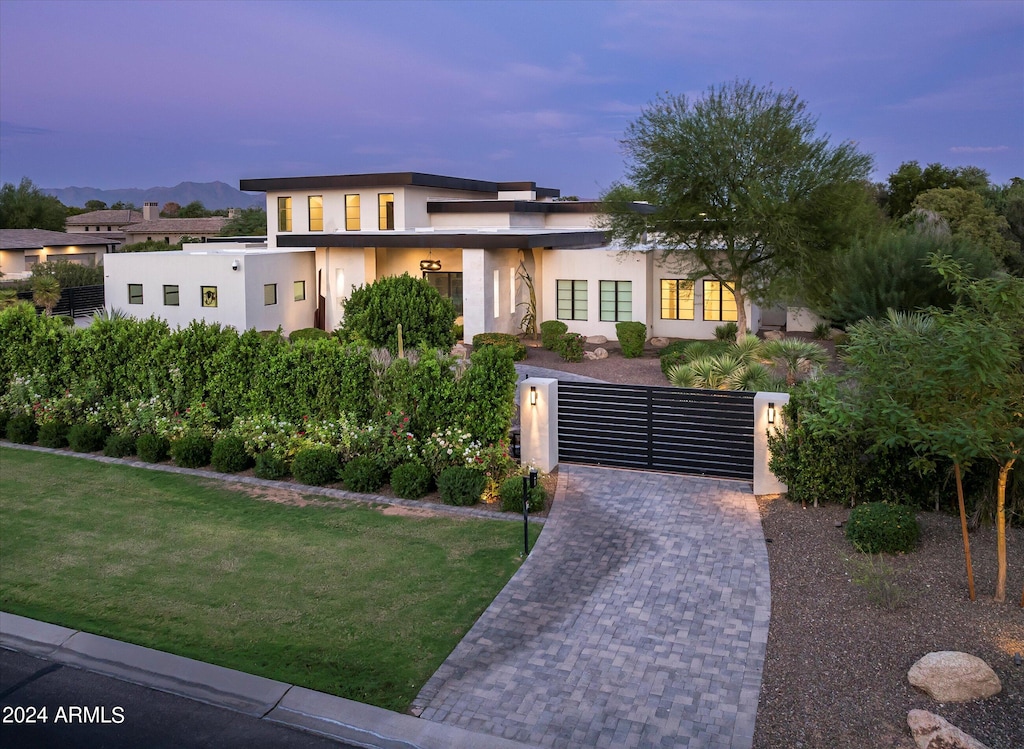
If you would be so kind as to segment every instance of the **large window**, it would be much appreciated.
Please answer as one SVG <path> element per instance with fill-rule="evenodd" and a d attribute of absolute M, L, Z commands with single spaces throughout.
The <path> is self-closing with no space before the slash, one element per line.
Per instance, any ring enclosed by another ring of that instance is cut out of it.
<path fill-rule="evenodd" d="M 277 284 L 264 284 L 264 305 L 268 306 L 277 305 Z"/>
<path fill-rule="evenodd" d="M 288 232 L 292 231 L 292 197 L 278 197 L 278 231 L 284 232 Z"/>
<path fill-rule="evenodd" d="M 630 281 L 600 281 L 600 320 L 613 322 L 626 321 L 631 321 L 632 299 Z"/>
<path fill-rule="evenodd" d="M 557 318 L 565 320 L 587 320 L 588 309 L 587 304 L 587 280 L 557 280 L 556 284 L 557 294 Z"/>
<path fill-rule="evenodd" d="M 424 272 L 423 276 L 433 288 L 437 290 L 442 297 L 450 299 L 453 303 L 457 316 L 461 316 L 463 312 L 463 272 L 442 272 Z"/>
<path fill-rule="evenodd" d="M 164 305 L 166 306 L 179 306 L 179 285 L 163 285 Z"/>
<path fill-rule="evenodd" d="M 310 232 L 318 232 L 323 231 L 323 196 L 308 196 L 308 205 L 309 227 Z"/>
<path fill-rule="evenodd" d="M 694 320 L 694 281 L 677 279 L 661 279 L 661 319 L 688 320 Z"/>
<path fill-rule="evenodd" d="M 128 304 L 137 304 L 139 305 L 143 304 L 143 284 L 130 284 L 128 286 Z"/>
<path fill-rule="evenodd" d="M 302 280 L 293 282 L 293 299 L 297 302 L 306 300 L 306 282 Z"/>
<path fill-rule="evenodd" d="M 360 194 L 349 194 L 345 196 L 345 227 L 347 231 L 360 231 Z"/>
<path fill-rule="evenodd" d="M 716 321 L 737 321 L 737 309 L 734 295 L 731 291 L 727 290 L 720 281 L 704 280 L 703 285 L 703 315 L 705 320 Z"/>
<path fill-rule="evenodd" d="M 379 221 L 379 230 L 394 230 L 395 226 L 394 207 L 394 193 L 383 193 L 378 195 Z"/>

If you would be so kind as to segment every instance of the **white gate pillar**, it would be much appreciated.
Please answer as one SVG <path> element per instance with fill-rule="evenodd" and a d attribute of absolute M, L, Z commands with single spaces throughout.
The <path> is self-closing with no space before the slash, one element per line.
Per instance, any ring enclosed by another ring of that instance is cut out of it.
<path fill-rule="evenodd" d="M 546 378 L 529 378 L 521 382 L 519 389 L 520 417 L 521 430 L 520 434 L 521 458 L 523 465 L 530 465 L 545 473 L 550 472 L 558 463 L 558 380 Z"/>
<path fill-rule="evenodd" d="M 757 392 L 754 398 L 754 455 L 753 494 L 758 495 L 787 493 L 788 487 L 773 474 L 768 467 L 769 455 L 767 435 L 769 431 L 776 432 L 782 429 L 782 408 L 790 399 L 789 393 Z"/>

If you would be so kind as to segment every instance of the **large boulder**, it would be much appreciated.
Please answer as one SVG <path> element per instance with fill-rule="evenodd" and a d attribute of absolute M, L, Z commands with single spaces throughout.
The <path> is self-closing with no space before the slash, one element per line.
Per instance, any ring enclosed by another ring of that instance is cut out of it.
<path fill-rule="evenodd" d="M 650 341 L 651 346 L 657 349 L 664 348 L 668 346 L 670 342 L 667 337 L 653 337 Z"/>
<path fill-rule="evenodd" d="M 935 700 L 941 702 L 963 702 L 986 698 L 1001 692 L 1001 683 L 998 677 L 985 661 L 975 656 L 965 653 L 953 651 L 939 651 L 926 654 L 911 667 L 908 673 L 908 679 L 912 685 L 922 690 Z"/>
<path fill-rule="evenodd" d="M 939 716 L 927 711 L 914 709 L 908 713 L 907 722 L 918 749 L 988 749 L 985 745 Z"/>
<path fill-rule="evenodd" d="M 770 341 L 775 340 L 781 340 L 785 338 L 785 333 L 781 331 L 777 330 L 765 330 L 763 333 L 763 338 Z"/>
<path fill-rule="evenodd" d="M 608 338 L 603 335 L 595 335 L 587 337 L 586 342 L 589 344 L 599 345 L 608 343 Z"/>
<path fill-rule="evenodd" d="M 608 353 L 606 349 L 599 347 L 594 349 L 594 351 L 584 351 L 584 359 L 589 360 L 599 360 L 608 358 Z"/>

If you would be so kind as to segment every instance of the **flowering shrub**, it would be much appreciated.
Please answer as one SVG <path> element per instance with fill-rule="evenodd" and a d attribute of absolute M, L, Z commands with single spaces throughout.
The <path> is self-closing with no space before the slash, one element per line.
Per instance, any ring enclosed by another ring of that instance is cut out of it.
<path fill-rule="evenodd" d="M 422 449 L 423 461 L 431 471 L 432 475 L 438 477 L 445 468 L 455 466 L 480 466 L 483 462 L 481 447 L 479 442 L 474 441 L 471 434 L 464 430 L 450 427 L 440 432 L 436 432 L 423 442 Z"/>
<path fill-rule="evenodd" d="M 410 417 L 400 412 L 387 411 L 383 420 L 371 422 L 360 432 L 356 447 L 359 455 L 371 456 L 388 472 L 402 463 L 420 461 L 420 449 L 415 436 L 408 430 Z"/>

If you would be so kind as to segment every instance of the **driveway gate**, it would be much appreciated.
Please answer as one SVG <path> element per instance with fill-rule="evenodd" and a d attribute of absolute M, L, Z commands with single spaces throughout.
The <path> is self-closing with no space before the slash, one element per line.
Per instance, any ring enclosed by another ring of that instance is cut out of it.
<path fill-rule="evenodd" d="M 624 385 L 558 382 L 558 449 L 560 461 L 657 470 L 753 481 L 754 445 L 754 393 Z"/>

